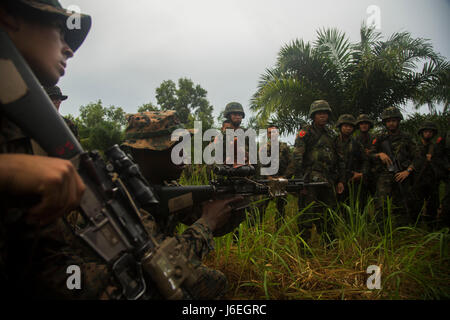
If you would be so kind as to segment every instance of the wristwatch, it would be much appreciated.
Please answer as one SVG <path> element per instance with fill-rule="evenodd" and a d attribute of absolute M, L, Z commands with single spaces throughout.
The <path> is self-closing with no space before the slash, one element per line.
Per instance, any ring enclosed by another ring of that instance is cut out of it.
<path fill-rule="evenodd" d="M 410 174 L 413 170 L 412 168 L 408 168 L 407 170 Z"/>

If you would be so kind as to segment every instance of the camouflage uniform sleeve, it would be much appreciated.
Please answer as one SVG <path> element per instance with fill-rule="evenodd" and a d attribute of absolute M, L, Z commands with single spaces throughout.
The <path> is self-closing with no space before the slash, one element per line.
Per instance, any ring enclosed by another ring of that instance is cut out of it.
<path fill-rule="evenodd" d="M 188 259 L 196 258 L 201 260 L 210 252 L 214 249 L 214 241 L 212 232 L 204 220 L 202 217 L 184 231 L 182 235 L 176 236 L 186 249 L 185 254 Z"/>
<path fill-rule="evenodd" d="M 405 162 L 405 166 L 407 166 L 407 168 L 412 167 L 414 170 L 414 159 L 417 152 L 418 147 L 413 138 L 408 135 L 406 139 L 405 140 L 406 145 L 407 155 Z"/>
<path fill-rule="evenodd" d="M 365 151 L 365 149 L 362 143 L 358 142 L 357 143 L 359 149 L 358 150 L 360 157 L 362 163 L 361 170 L 364 176 L 366 176 L 369 174 L 370 166 L 369 158 Z"/>
<path fill-rule="evenodd" d="M 337 138 L 335 144 L 335 149 L 337 161 L 337 167 L 338 173 L 337 171 L 338 177 L 338 182 L 345 184 L 347 180 L 346 177 L 346 165 L 344 155 L 342 152 L 339 152 L 339 149 L 337 145 Z"/>
<path fill-rule="evenodd" d="M 303 165 L 304 155 L 306 150 L 306 146 L 305 135 L 301 136 L 304 131 L 300 131 L 295 141 L 295 143 L 292 160 L 293 159 L 294 174 L 297 178 L 301 178 L 304 174 L 303 169 Z"/>

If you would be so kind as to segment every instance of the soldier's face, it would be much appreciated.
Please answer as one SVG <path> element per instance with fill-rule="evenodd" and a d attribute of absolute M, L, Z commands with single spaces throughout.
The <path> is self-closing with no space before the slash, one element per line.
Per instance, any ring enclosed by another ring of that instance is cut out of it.
<path fill-rule="evenodd" d="M 395 118 L 390 118 L 392 119 L 387 119 L 385 124 L 387 129 L 390 131 L 394 132 L 398 129 L 399 125 L 399 120 Z"/>
<path fill-rule="evenodd" d="M 434 135 L 434 131 L 432 130 L 427 129 L 423 131 L 422 134 L 424 140 L 430 140 L 432 139 Z"/>
<path fill-rule="evenodd" d="M 359 128 L 360 132 L 361 132 L 365 133 L 369 131 L 370 127 L 370 124 L 366 122 L 361 123 L 359 124 Z"/>
<path fill-rule="evenodd" d="M 327 124 L 328 122 L 329 116 L 328 112 L 324 111 L 319 111 L 314 114 L 314 122 L 316 125 L 323 126 Z"/>
<path fill-rule="evenodd" d="M 41 83 L 46 86 L 51 86 L 56 84 L 60 77 L 64 75 L 67 60 L 73 56 L 73 52 L 64 40 L 64 35 L 62 21 L 46 25 L 34 22 L 26 21 L 22 18 L 6 16 L 8 23 L 6 27 L 13 42 L 24 57 Z M 2 17 L 3 23 L 5 18 L 2 13 Z"/>
<path fill-rule="evenodd" d="M 241 113 L 231 113 L 230 115 L 230 119 L 233 125 L 236 127 L 240 126 L 240 125 L 242 121 L 243 117 Z"/>
<path fill-rule="evenodd" d="M 354 127 L 352 125 L 346 124 L 342 124 L 341 127 L 341 133 L 346 136 L 350 136 L 353 132 L 354 131 Z"/>

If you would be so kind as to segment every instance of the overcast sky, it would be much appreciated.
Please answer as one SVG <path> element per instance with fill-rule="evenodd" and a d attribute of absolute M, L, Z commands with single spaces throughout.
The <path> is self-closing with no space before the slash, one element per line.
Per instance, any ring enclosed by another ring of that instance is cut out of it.
<path fill-rule="evenodd" d="M 345 32 L 353 43 L 358 41 L 361 23 L 368 18 L 367 8 L 373 4 L 380 8 L 381 31 L 385 37 L 400 31 L 410 31 L 413 36 L 430 39 L 436 51 L 448 59 L 450 55 L 449 33 L 450 27 L 450 0 L 342 0 L 338 1 L 326 0 L 307 1 L 293 0 L 134 0 L 127 1 L 110 0 L 61 0 L 64 7 L 75 5 L 93 18 L 92 28 L 85 42 L 69 62 L 66 74 L 58 84 L 69 98 L 61 107 L 62 113 L 77 115 L 79 107 L 101 99 L 105 106 L 113 105 L 122 107 L 128 113 L 135 113 L 138 106 L 151 101 L 156 105 L 155 90 L 165 79 L 176 81 L 182 77 L 188 77 L 208 91 L 207 98 L 214 107 L 215 118 L 228 102 L 239 101 L 248 111 L 249 102 L 256 89 L 260 75 L 275 64 L 278 51 L 285 44 L 297 38 L 312 42 L 316 37 L 316 30 L 323 27 L 335 27 Z M 428 111 L 424 106 L 421 111 Z"/>

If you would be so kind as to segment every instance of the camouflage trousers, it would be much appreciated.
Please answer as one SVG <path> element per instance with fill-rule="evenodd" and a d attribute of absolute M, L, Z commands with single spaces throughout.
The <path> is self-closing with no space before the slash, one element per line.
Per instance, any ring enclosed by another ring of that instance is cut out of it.
<path fill-rule="evenodd" d="M 423 216 L 425 221 L 429 223 L 436 221 L 438 212 L 439 202 L 439 181 L 434 179 L 432 180 L 423 182 L 418 184 L 414 186 L 414 193 L 417 210 L 421 210 L 425 204 L 425 211 L 422 211 Z"/>
<path fill-rule="evenodd" d="M 194 299 L 203 300 L 219 299 L 223 298 L 227 291 L 228 287 L 228 282 L 226 277 L 221 271 L 214 269 L 208 267 L 202 264 L 201 266 L 197 267 L 195 271 L 198 275 L 198 281 L 192 286 L 194 287 L 188 289 L 189 292 Z"/>
<path fill-rule="evenodd" d="M 324 186 L 319 186 L 321 187 L 308 188 L 306 195 L 300 194 L 299 196 L 298 203 L 299 211 L 301 211 L 313 202 L 315 203 L 299 216 L 298 223 L 299 232 L 301 232 L 304 239 L 310 239 L 312 229 L 315 228 L 319 234 L 323 232 L 331 232 L 328 229 L 328 222 L 329 218 L 327 208 L 329 207 L 334 208 L 336 205 L 336 197 L 334 189 L 332 187 Z"/>
<path fill-rule="evenodd" d="M 414 222 L 417 216 L 416 207 L 414 204 L 414 197 L 411 189 L 411 181 L 407 178 L 401 185 L 395 181 L 394 174 L 392 173 L 384 172 L 379 174 L 377 182 L 375 206 L 377 215 L 377 221 L 380 222 L 383 220 L 383 215 L 387 217 L 386 202 L 387 197 L 391 197 L 393 206 L 392 212 L 394 219 L 398 225 L 407 225 Z"/>

